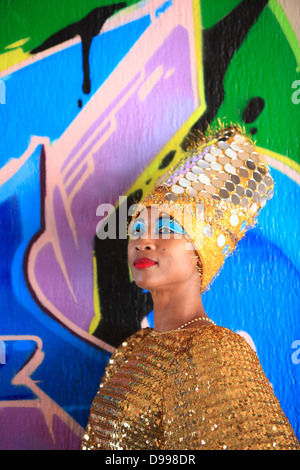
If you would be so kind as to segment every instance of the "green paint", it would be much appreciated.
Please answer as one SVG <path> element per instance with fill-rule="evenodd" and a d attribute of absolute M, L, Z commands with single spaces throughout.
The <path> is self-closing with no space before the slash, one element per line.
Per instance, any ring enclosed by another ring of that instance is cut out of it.
<path fill-rule="evenodd" d="M 242 0 L 198 0 L 201 1 L 201 8 L 202 24 L 203 28 L 207 29 L 213 26 L 225 17 L 229 13 L 239 4 L 240 4 Z"/>
<path fill-rule="evenodd" d="M 31 0 L 1 0 L 1 15 L 3 19 L 0 32 L 0 53 L 4 52 L 5 47 L 24 38 L 30 38 L 22 47 L 24 52 L 28 52 L 42 44 L 47 38 L 71 24 L 77 22 L 86 16 L 89 12 L 98 7 L 106 5 L 111 5 L 122 2 L 117 0 L 45 0 L 41 1 Z M 125 0 L 128 6 L 139 2 L 137 0 Z"/>
<path fill-rule="evenodd" d="M 248 133 L 253 126 L 259 130 L 254 136 L 259 146 L 264 147 L 288 157 L 299 164 L 300 160 L 299 143 L 296 137 L 300 126 L 300 105 L 293 104 L 292 99 L 292 84 L 295 80 L 300 79 L 300 73 L 296 72 L 297 63 L 294 52 L 281 27 L 273 13 L 269 8 L 265 8 L 258 20 L 252 27 L 240 49 L 233 57 L 226 74 L 224 82 L 225 99 L 217 114 L 214 124 L 217 118 L 233 122 L 237 122 L 243 125 L 242 116 L 247 103 L 251 98 L 260 97 L 265 100 L 265 107 L 260 116 L 252 123 L 245 126 Z"/>

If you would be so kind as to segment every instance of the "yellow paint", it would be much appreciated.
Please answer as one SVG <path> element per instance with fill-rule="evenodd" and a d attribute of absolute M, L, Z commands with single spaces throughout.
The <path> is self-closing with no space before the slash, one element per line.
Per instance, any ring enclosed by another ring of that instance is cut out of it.
<path fill-rule="evenodd" d="M 28 37 L 29 38 L 24 38 L 17 41 L 5 47 L 5 49 L 15 49 L 20 47 L 24 45 L 30 38 Z"/>
<path fill-rule="evenodd" d="M 25 53 L 21 47 L 18 47 L 18 48 L 5 52 L 0 55 L 0 72 L 1 72 L 17 64 L 26 60 L 31 56 L 29 52 Z"/>
<path fill-rule="evenodd" d="M 93 255 L 93 262 L 94 284 L 93 288 L 94 310 L 94 316 L 91 322 L 89 329 L 89 334 L 93 334 L 97 327 L 100 321 L 101 317 L 100 301 L 99 296 L 98 287 L 97 266 L 96 257 L 94 252 Z"/>

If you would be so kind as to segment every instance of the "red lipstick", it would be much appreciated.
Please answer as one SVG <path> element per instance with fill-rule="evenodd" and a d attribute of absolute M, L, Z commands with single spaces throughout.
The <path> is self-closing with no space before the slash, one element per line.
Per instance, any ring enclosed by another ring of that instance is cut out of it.
<path fill-rule="evenodd" d="M 148 258 L 139 258 L 134 261 L 134 266 L 138 269 L 144 269 L 154 265 L 158 263 Z"/>

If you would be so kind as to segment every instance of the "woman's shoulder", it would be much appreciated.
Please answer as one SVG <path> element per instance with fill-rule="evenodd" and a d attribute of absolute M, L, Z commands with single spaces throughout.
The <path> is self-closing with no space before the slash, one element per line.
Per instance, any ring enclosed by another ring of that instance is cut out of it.
<path fill-rule="evenodd" d="M 193 329 L 193 334 L 192 336 L 194 345 L 205 342 L 212 343 L 219 345 L 244 344 L 248 344 L 245 339 L 241 335 L 226 327 L 213 324 L 214 325 L 203 326 Z"/>
<path fill-rule="evenodd" d="M 243 361 L 254 361 L 258 359 L 256 353 L 248 343 L 243 336 L 226 327 L 215 325 L 197 328 L 193 333 L 192 340 L 189 350 L 189 354 L 192 356 L 196 356 L 207 357 L 208 360 L 213 360 L 222 361 L 223 365 L 228 361 L 233 363 Z"/>
<path fill-rule="evenodd" d="M 127 356 L 127 355 L 131 353 L 138 344 L 148 335 L 151 330 L 150 328 L 144 328 L 135 332 L 124 340 L 115 350 L 110 358 L 115 360 L 119 357 Z"/>

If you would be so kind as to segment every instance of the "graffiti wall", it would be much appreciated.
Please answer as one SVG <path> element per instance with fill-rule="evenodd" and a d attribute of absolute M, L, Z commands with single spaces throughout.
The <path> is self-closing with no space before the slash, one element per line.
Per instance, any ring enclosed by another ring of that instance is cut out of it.
<path fill-rule="evenodd" d="M 111 0 L 73 0 L 38 2 L 31 0 L 3 1 L 0 40 L 0 229 L 0 449 L 78 449 L 94 395 L 112 351 L 129 335 L 142 327 L 153 326 L 151 294 L 138 288 L 132 280 L 127 259 L 127 236 L 123 233 L 114 239 L 100 238 L 98 234 L 111 210 L 116 216 L 116 230 L 121 231 L 117 218 L 134 202 L 141 199 L 179 158 L 191 132 L 204 131 L 219 121 L 240 123 L 254 138 L 267 159 L 276 183 L 275 195 L 259 216 L 259 225 L 243 240 L 203 299 L 205 309 L 215 322 L 242 334 L 256 351 L 278 399 L 300 439 L 300 254 L 299 250 L 300 152 L 299 136 L 300 114 L 300 13 L 298 0 L 151 0 L 118 2 Z"/>

